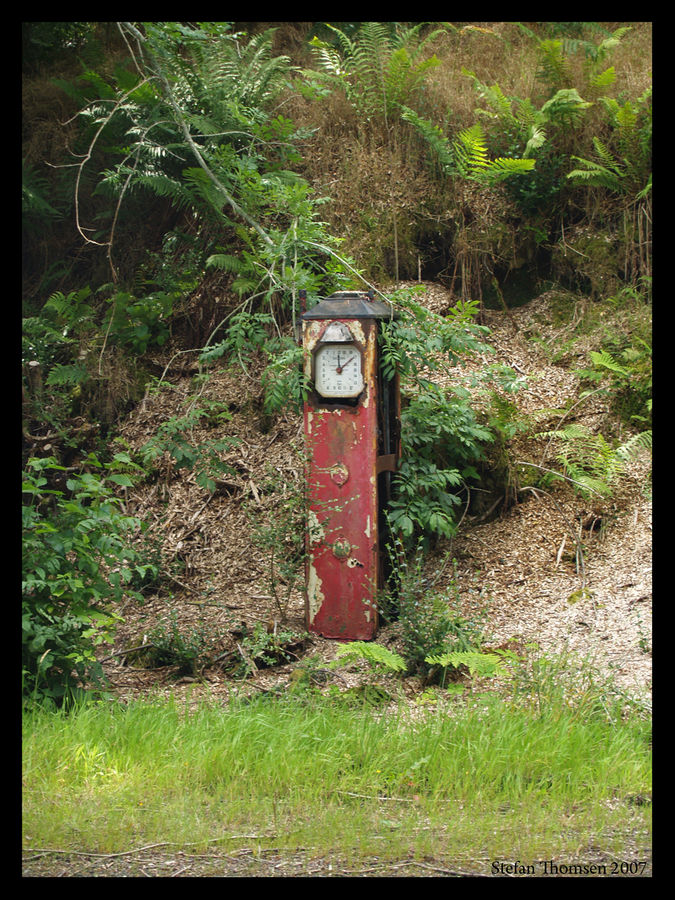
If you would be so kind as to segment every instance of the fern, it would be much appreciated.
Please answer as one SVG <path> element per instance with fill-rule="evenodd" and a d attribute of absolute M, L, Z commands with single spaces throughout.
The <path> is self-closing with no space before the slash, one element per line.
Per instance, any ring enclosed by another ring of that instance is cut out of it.
<path fill-rule="evenodd" d="M 53 317 L 61 324 L 65 326 L 64 333 L 65 335 L 71 326 L 93 315 L 93 309 L 87 301 L 92 292 L 88 285 L 78 291 L 73 291 L 65 295 L 59 291 L 52 293 L 42 309 L 48 316 Z"/>
<path fill-rule="evenodd" d="M 594 105 L 589 101 L 584 100 L 575 88 L 560 90 L 541 107 L 541 113 L 549 120 L 562 126 L 575 126 L 579 125 L 587 109 Z"/>
<path fill-rule="evenodd" d="M 402 107 L 402 119 L 412 125 L 423 137 L 433 152 L 443 171 L 447 175 L 457 174 L 465 178 L 488 184 L 499 182 L 511 176 L 532 171 L 535 165 L 535 160 L 531 158 L 513 158 L 499 157 L 494 160 L 489 160 L 485 133 L 479 122 L 461 132 L 452 143 L 443 133 L 440 127 L 423 118 L 407 107 Z"/>
<path fill-rule="evenodd" d="M 624 189 L 622 182 L 626 174 L 625 165 L 612 154 L 598 138 L 594 137 L 593 142 L 599 161 L 590 160 L 575 156 L 571 158 L 584 167 L 572 170 L 566 177 L 570 180 L 598 186 L 603 186 L 616 193 L 622 193 Z"/>
<path fill-rule="evenodd" d="M 476 110 L 479 114 L 495 116 L 502 120 L 513 120 L 515 117 L 512 111 L 513 100 L 503 93 L 501 87 L 497 84 L 490 87 L 480 81 L 474 72 L 463 67 L 461 71 L 464 76 L 469 78 L 473 81 L 474 87 L 479 97 L 487 103 L 491 110 L 488 114 L 482 110 Z"/>
<path fill-rule="evenodd" d="M 452 143 L 459 173 L 466 178 L 475 175 L 477 169 L 484 168 L 488 163 L 484 131 L 480 124 L 476 124 L 458 133 L 458 138 Z"/>
<path fill-rule="evenodd" d="M 61 387 L 75 386 L 83 384 L 88 379 L 88 373 L 86 367 L 79 365 L 67 365 L 56 365 L 50 372 L 46 380 L 46 384 L 50 386 Z"/>
<path fill-rule="evenodd" d="M 543 40 L 539 44 L 540 63 L 541 67 L 537 74 L 538 78 L 546 81 L 554 87 L 560 87 L 568 83 L 571 76 L 570 64 L 564 51 L 562 40 Z"/>
<path fill-rule="evenodd" d="M 531 158 L 508 158 L 500 157 L 492 161 L 488 159 L 488 154 L 484 131 L 480 124 L 476 124 L 462 131 L 453 145 L 458 171 L 462 176 L 485 183 L 495 183 L 516 174 L 521 174 L 531 171 L 535 165 L 535 160 Z"/>
<path fill-rule="evenodd" d="M 613 449 L 601 434 L 593 434 L 584 426 L 573 423 L 557 430 L 541 433 L 537 436 L 546 437 L 554 441 L 558 448 L 556 459 L 565 474 L 575 485 L 581 494 L 587 496 L 590 492 L 605 496 L 611 494 L 613 481 L 624 470 L 623 460 L 617 450 Z"/>
<path fill-rule="evenodd" d="M 342 62 L 342 57 L 339 51 L 327 43 L 322 41 L 316 36 L 310 40 L 310 48 L 313 54 L 315 62 L 321 72 L 334 79 L 336 83 L 343 84 L 348 71 Z"/>
<path fill-rule="evenodd" d="M 317 66 L 328 82 L 342 87 L 360 115 L 369 118 L 375 116 L 389 116 L 403 105 L 408 103 L 422 85 L 429 71 L 441 64 L 435 56 L 425 59 L 420 58 L 426 45 L 446 28 L 435 29 L 423 39 L 419 37 L 425 22 L 406 28 L 387 22 L 363 22 L 354 38 L 350 39 L 340 28 L 326 23 L 325 27 L 331 32 L 337 47 L 316 37 L 310 42 Z"/>
<path fill-rule="evenodd" d="M 206 264 L 208 268 L 216 268 L 235 275 L 230 287 L 240 298 L 252 293 L 257 289 L 261 281 L 255 258 L 247 251 L 243 251 L 238 255 L 221 253 L 213 254 L 207 259 Z"/>
<path fill-rule="evenodd" d="M 637 102 L 636 108 L 629 100 L 622 104 L 612 98 L 602 98 L 602 105 L 609 115 L 614 132 L 612 137 L 617 153 L 610 149 L 606 143 L 594 136 L 593 141 L 596 159 L 589 159 L 575 156 L 571 158 L 581 165 L 566 176 L 573 182 L 604 187 L 628 198 L 643 199 L 651 187 L 651 90 L 648 90 Z"/>
<path fill-rule="evenodd" d="M 440 666 L 445 669 L 449 668 L 458 669 L 463 665 L 468 669 L 471 676 L 477 675 L 479 677 L 495 676 L 504 674 L 505 670 L 502 664 L 502 660 L 497 654 L 483 653 L 476 651 L 459 651 L 427 656 L 425 660 L 428 664 Z"/>
<path fill-rule="evenodd" d="M 48 192 L 49 184 L 46 178 L 23 160 L 22 165 L 22 214 L 26 220 L 30 218 L 61 218 L 62 214 L 47 201 L 44 195 Z"/>
<path fill-rule="evenodd" d="M 370 643 L 357 641 L 338 646 L 336 653 L 336 658 L 330 666 L 334 667 L 363 659 L 378 669 L 395 673 L 405 671 L 407 667 L 405 660 L 398 654 L 376 643 Z"/>
<path fill-rule="evenodd" d="M 177 210 L 193 209 L 198 205 L 194 193 L 187 188 L 182 182 L 165 174 L 157 172 L 158 173 L 143 173 L 136 175 L 131 185 L 131 191 L 138 187 L 143 187 L 158 196 L 169 199 Z M 113 175 L 118 178 L 117 173 L 107 173 L 102 182 L 102 185 L 111 180 Z M 123 170 L 120 174 L 124 174 Z"/>
<path fill-rule="evenodd" d="M 189 56 L 177 54 L 171 58 L 177 83 L 177 93 L 183 93 L 191 111 L 201 113 L 220 124 L 220 131 L 225 127 L 236 126 L 239 109 L 250 111 L 264 108 L 283 88 L 290 67 L 290 60 L 285 56 L 272 57 L 271 52 L 275 29 L 271 28 L 253 36 L 245 43 L 240 40 L 241 35 L 228 35 L 215 42 L 197 41 L 191 42 Z"/>
<path fill-rule="evenodd" d="M 615 374 L 625 377 L 630 377 L 630 370 L 616 362 L 616 361 L 608 351 L 604 350 L 598 351 L 589 351 L 589 355 L 595 366 L 606 369 Z"/>
<path fill-rule="evenodd" d="M 264 391 L 263 409 L 268 414 L 274 414 L 284 410 L 292 410 L 298 413 L 302 412 L 303 403 L 311 391 L 311 381 L 309 377 L 303 370 L 302 362 L 303 356 L 302 348 L 293 343 L 290 347 L 279 352 L 273 357 L 262 375 L 262 383 Z"/>
<path fill-rule="evenodd" d="M 582 50 L 586 58 L 584 66 L 588 86 L 596 93 L 603 92 L 614 83 L 615 77 L 612 66 L 599 73 L 599 68 L 606 60 L 610 52 L 616 49 L 627 32 L 631 30 L 629 25 L 617 29 L 597 45 L 590 41 L 568 38 L 561 40 L 542 40 L 538 42 L 541 67 L 536 76 L 547 82 L 554 88 L 560 88 L 570 84 L 573 76 L 573 70 L 570 60 L 570 56 Z"/>
<path fill-rule="evenodd" d="M 652 448 L 652 431 L 648 430 L 636 434 L 617 448 L 616 453 L 622 460 L 627 461 L 635 458 L 643 451 L 651 452 Z"/>
<path fill-rule="evenodd" d="M 589 80 L 589 86 L 594 96 L 606 92 L 616 80 L 616 74 L 614 66 L 611 66 L 599 74 L 591 76 Z"/>
<path fill-rule="evenodd" d="M 625 35 L 631 30 L 631 26 L 624 26 L 618 28 L 607 38 L 599 44 L 597 48 L 593 48 L 590 53 L 595 62 L 600 62 L 604 61 L 608 54 L 618 46 Z"/>
<path fill-rule="evenodd" d="M 402 105 L 401 118 L 413 126 L 423 137 L 433 152 L 444 174 L 449 174 L 455 169 L 455 157 L 452 144 L 444 134 L 440 127 L 421 117 L 414 110 Z"/>
<path fill-rule="evenodd" d="M 207 268 L 211 267 L 235 274 L 241 274 L 250 269 L 250 261 L 246 259 L 244 255 L 236 255 L 221 253 L 217 253 L 207 257 L 206 264 Z"/>

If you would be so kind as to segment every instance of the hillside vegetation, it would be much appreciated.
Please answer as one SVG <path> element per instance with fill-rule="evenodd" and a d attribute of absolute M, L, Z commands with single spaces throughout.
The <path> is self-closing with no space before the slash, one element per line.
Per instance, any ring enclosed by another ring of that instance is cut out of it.
<path fill-rule="evenodd" d="M 579 601 L 591 596 L 585 569 L 587 540 L 608 525 L 633 466 L 642 499 L 650 489 L 642 454 L 651 447 L 651 23 L 24 23 L 23 125 L 23 674 L 25 694 L 58 703 L 98 684 L 111 660 L 192 679 L 211 672 L 227 681 L 298 660 L 308 649 L 301 613 L 303 533 L 301 405 L 305 390 L 295 327 L 304 290 L 309 306 L 335 290 L 375 288 L 402 312 L 382 335 L 386 372 L 400 372 L 404 394 L 403 459 L 390 512 L 399 540 L 396 596 L 382 601 L 408 675 L 439 679 L 434 653 L 473 651 L 485 638 L 448 600 L 470 590 L 466 574 L 450 576 L 449 564 L 468 526 L 489 523 L 530 501 L 558 507 L 565 528 L 556 537 L 555 566 L 569 555 Z M 534 384 L 515 348 L 525 346 L 575 374 L 566 387 L 524 410 L 520 401 Z M 442 675 L 469 669 L 457 657 Z"/>

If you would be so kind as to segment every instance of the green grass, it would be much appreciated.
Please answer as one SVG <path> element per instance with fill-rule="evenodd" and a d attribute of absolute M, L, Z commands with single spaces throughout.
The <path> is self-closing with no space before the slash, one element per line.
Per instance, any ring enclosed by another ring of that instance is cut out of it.
<path fill-rule="evenodd" d="M 633 802 L 651 790 L 650 726 L 640 716 L 617 722 L 599 714 L 583 715 L 563 704 L 541 713 L 522 705 L 516 707 L 493 695 L 469 704 L 458 701 L 451 714 L 427 710 L 422 720 L 414 721 L 404 712 L 383 716 L 367 710 L 350 710 L 318 697 L 304 703 L 292 699 L 223 706 L 203 703 L 191 712 L 172 701 L 89 704 L 66 714 L 34 709 L 24 715 L 24 846 L 109 853 L 158 842 L 172 842 L 185 847 L 232 849 L 256 841 L 260 846 L 335 851 L 354 860 L 369 854 L 392 858 L 412 854 L 440 859 L 506 858 L 543 859 L 592 846 L 620 856 L 624 841 L 637 834 L 644 850 L 649 846 L 650 806 Z"/>

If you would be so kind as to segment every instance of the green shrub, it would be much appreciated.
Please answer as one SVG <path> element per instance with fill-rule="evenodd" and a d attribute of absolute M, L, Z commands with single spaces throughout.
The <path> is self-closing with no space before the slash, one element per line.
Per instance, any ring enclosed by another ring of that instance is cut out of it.
<path fill-rule="evenodd" d="M 491 431 L 478 422 L 467 393 L 458 388 L 448 392 L 439 385 L 427 384 L 423 390 L 411 397 L 401 416 L 402 461 L 394 479 L 395 494 L 389 506 L 391 525 L 408 539 L 416 534 L 451 537 L 455 530 L 455 512 L 461 503 L 460 494 L 466 479 L 478 477 L 473 464 L 483 456 L 483 446 L 493 439 Z"/>
<path fill-rule="evenodd" d="M 112 305 L 108 325 L 111 337 L 123 346 L 141 356 L 150 345 L 161 346 L 169 339 L 169 322 L 173 309 L 173 305 L 181 294 L 158 291 L 150 293 L 143 297 L 136 297 L 130 293 L 121 291 L 111 297 L 109 301 Z"/>
<path fill-rule="evenodd" d="M 383 610 L 386 615 L 397 618 L 400 625 L 404 656 L 410 668 L 424 672 L 430 668 L 427 657 L 447 653 L 476 651 L 483 641 L 483 630 L 481 621 L 469 619 L 461 613 L 458 593 L 454 579 L 450 579 L 444 591 L 437 590 L 433 581 L 424 572 L 424 541 L 421 537 L 413 554 L 407 553 L 401 538 L 394 538 L 388 549 L 390 555 L 392 571 L 389 594 L 383 599 Z"/>
<path fill-rule="evenodd" d="M 152 567 L 131 546 L 131 537 L 142 529 L 140 520 L 125 514 L 113 492 L 115 485 L 127 486 L 132 483 L 128 475 L 117 472 L 103 472 L 103 465 L 90 453 L 86 465 L 99 471 L 74 474 L 58 464 L 54 458 L 29 458 L 22 488 L 25 500 L 22 510 L 23 540 L 22 577 L 22 666 L 24 695 L 61 704 L 77 695 L 87 680 L 101 683 L 102 672 L 94 652 L 99 644 L 110 641 L 115 626 L 120 620 L 113 607 L 126 595 L 136 593 L 127 587 L 134 577 L 144 577 Z"/>
<path fill-rule="evenodd" d="M 229 420 L 232 414 L 219 402 L 202 399 L 199 407 L 192 406 L 184 416 L 171 417 L 159 426 L 155 435 L 139 451 L 144 466 L 152 466 L 165 452 L 171 456 L 176 470 L 183 468 L 195 471 L 195 479 L 200 486 L 212 493 L 216 488 L 216 479 L 226 473 L 233 473 L 233 469 L 220 459 L 220 454 L 230 449 L 239 439 L 226 436 L 219 440 L 196 440 L 190 432 L 205 418 L 219 424 Z"/>
<path fill-rule="evenodd" d="M 458 384 L 449 390 L 429 380 L 429 373 L 455 365 L 471 353 L 489 351 L 484 341 L 488 330 L 475 322 L 479 305 L 473 302 L 458 303 L 442 317 L 424 308 L 414 300 L 412 291 L 395 293 L 397 318 L 382 325 L 380 351 L 384 378 L 391 379 L 398 372 L 405 403 L 401 416 L 401 464 L 393 480 L 394 494 L 389 506 L 390 525 L 409 541 L 420 534 L 430 537 L 451 536 L 455 529 L 455 512 L 460 504 L 460 492 L 466 480 L 478 476 L 473 464 L 482 457 L 485 444 L 493 440 L 491 430 L 478 422 L 468 391 Z"/>
<path fill-rule="evenodd" d="M 506 670 L 503 668 L 501 655 L 493 653 L 484 653 L 476 651 L 457 651 L 435 655 L 430 655 L 425 658 L 426 663 L 433 666 L 439 666 L 444 670 L 458 670 L 465 666 L 471 676 L 488 677 L 504 674 Z"/>
<path fill-rule="evenodd" d="M 623 470 L 623 459 L 600 433 L 594 434 L 585 427 L 577 423 L 571 423 L 551 432 L 541 433 L 540 437 L 547 437 L 554 443 L 556 450 L 556 460 L 565 476 L 572 481 L 576 489 L 584 496 L 591 494 L 606 496 L 611 493 L 614 482 Z"/>

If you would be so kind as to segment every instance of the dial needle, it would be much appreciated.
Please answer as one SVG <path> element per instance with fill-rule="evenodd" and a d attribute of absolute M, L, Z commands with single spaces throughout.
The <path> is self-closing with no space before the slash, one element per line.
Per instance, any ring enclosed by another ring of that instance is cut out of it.
<path fill-rule="evenodd" d="M 341 367 L 339 364 L 336 370 L 337 374 L 341 374 L 344 368 L 351 362 L 355 359 L 355 357 L 351 357 L 350 359 L 345 362 Z M 339 362 L 339 357 L 338 360 Z"/>

